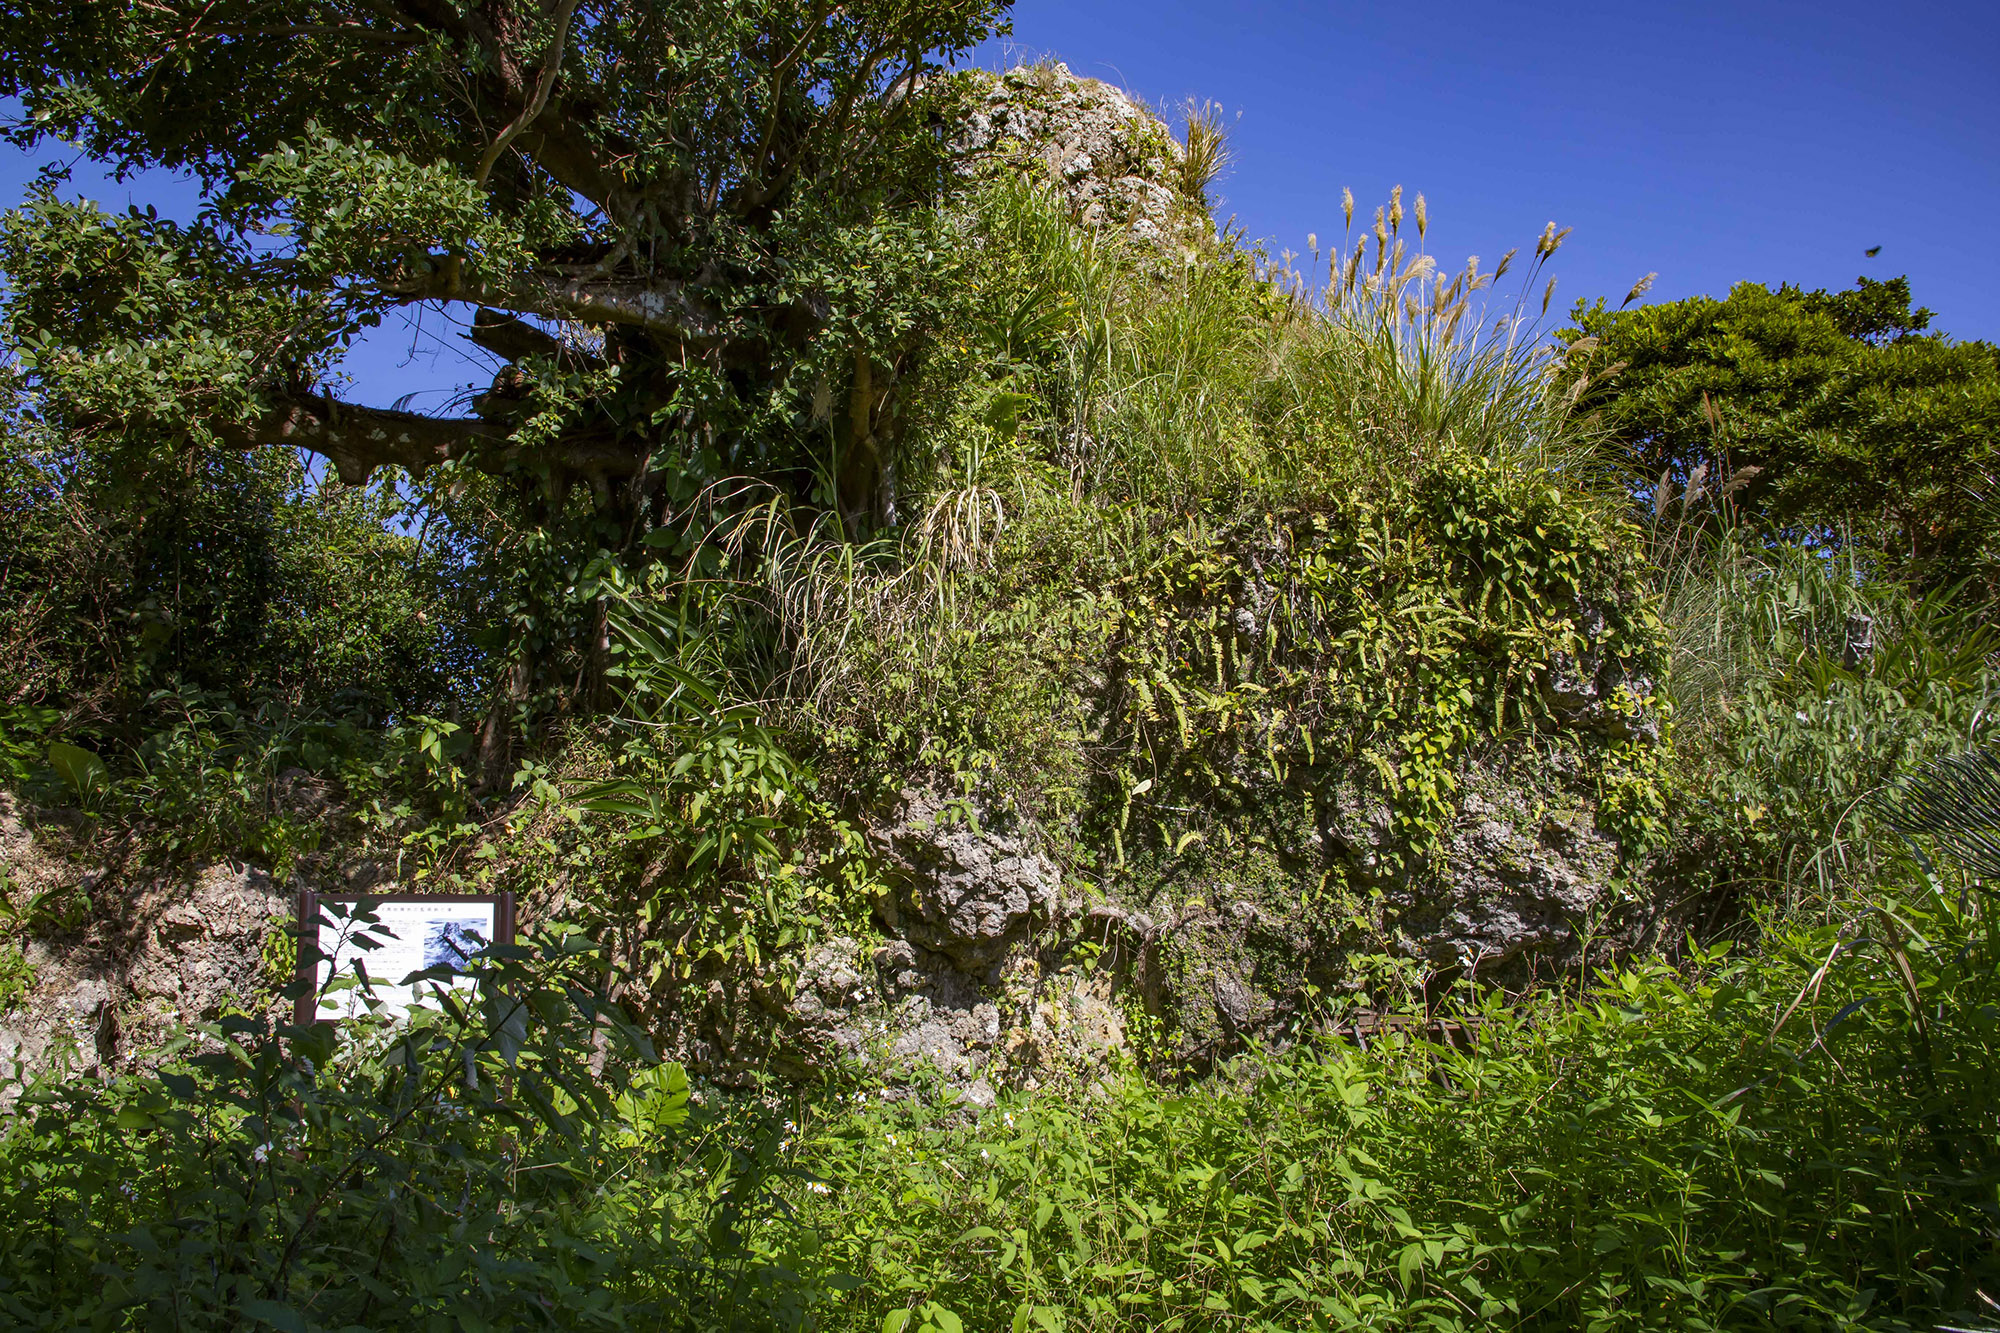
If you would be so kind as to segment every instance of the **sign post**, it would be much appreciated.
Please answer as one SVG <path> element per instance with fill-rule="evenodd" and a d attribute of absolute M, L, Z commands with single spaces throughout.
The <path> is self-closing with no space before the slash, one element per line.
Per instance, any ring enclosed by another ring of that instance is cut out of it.
<path fill-rule="evenodd" d="M 414 986 L 400 984 L 409 974 L 440 966 L 462 967 L 469 958 L 491 945 L 513 943 L 515 928 L 514 895 L 376 894 L 321 895 L 308 889 L 299 895 L 298 916 L 302 932 L 298 976 L 308 985 L 295 1006 L 296 1023 L 334 1022 L 367 1012 L 370 993 L 386 1013 L 400 1015 L 422 1002 L 421 989 L 439 986 L 470 990 L 475 983 L 471 977 L 453 977 L 449 982 L 427 981 Z M 355 975 L 365 970 L 371 990 L 356 987 L 325 995 L 328 982 L 342 974 Z M 373 922 L 354 919 L 360 903 L 369 903 Z"/>

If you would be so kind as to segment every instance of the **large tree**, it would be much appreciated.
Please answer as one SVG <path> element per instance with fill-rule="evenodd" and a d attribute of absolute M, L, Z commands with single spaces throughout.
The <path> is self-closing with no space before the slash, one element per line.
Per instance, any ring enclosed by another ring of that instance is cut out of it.
<path fill-rule="evenodd" d="M 1700 297 L 1623 311 L 1578 306 L 1568 332 L 1573 358 L 1596 372 L 1580 408 L 1596 412 L 1639 481 L 1658 501 L 1712 498 L 1725 486 L 1741 519 L 1786 537 L 1825 543 L 1855 541 L 1879 551 L 1894 569 L 1933 585 L 1979 576 L 1996 592 L 1993 539 L 2000 521 L 2000 349 L 1984 342 L 1956 342 L 1929 329 L 1930 311 L 1912 307 L 1908 282 L 1900 278 L 1835 292 L 1740 284 L 1724 300 Z"/>
<path fill-rule="evenodd" d="M 704 473 L 760 472 L 838 502 L 849 520 L 880 519 L 888 508 L 894 384 L 919 335 L 944 245 L 933 206 L 950 173 L 939 125 L 943 65 L 995 30 L 1006 0 L 9 0 L 0 10 L 0 90 L 21 102 L 14 142 L 64 141 L 121 173 L 163 168 L 198 179 L 205 201 L 197 216 L 107 215 L 44 181 L 0 233 L 0 259 L 9 280 L 4 337 L 29 370 L 41 413 L 57 430 L 114 435 L 124 447 L 171 449 L 292 445 L 323 455 L 351 483 L 389 464 L 419 473 L 445 462 L 531 478 L 546 497 L 587 485 L 605 525 L 631 543 Z M 464 415 L 426 415 L 342 398 L 334 368 L 349 342 L 394 309 L 444 306 L 507 365 Z"/>

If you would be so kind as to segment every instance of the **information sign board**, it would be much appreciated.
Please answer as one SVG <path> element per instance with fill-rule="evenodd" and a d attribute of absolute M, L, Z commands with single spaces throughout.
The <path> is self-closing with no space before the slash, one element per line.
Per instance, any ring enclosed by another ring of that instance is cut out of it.
<path fill-rule="evenodd" d="M 309 891 L 300 897 L 299 918 L 316 948 L 301 951 L 301 980 L 311 981 L 310 991 L 298 1000 L 297 1022 L 336 1021 L 369 1011 L 369 992 L 357 986 L 326 993 L 332 979 L 364 971 L 381 1012 L 401 1015 L 441 985 L 466 990 L 475 984 L 469 976 L 403 985 L 409 975 L 439 966 L 463 967 L 467 960 L 490 944 L 512 944 L 514 933 L 514 906 L 512 894 L 466 895 L 387 894 L 324 896 Z M 359 905 L 365 901 L 374 920 L 357 919 Z"/>

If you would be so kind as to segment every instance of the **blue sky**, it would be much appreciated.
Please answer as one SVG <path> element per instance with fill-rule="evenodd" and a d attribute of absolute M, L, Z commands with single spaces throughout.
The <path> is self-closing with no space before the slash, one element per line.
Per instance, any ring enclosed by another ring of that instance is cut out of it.
<path fill-rule="evenodd" d="M 1488 266 L 1553 220 L 1576 229 L 1555 264 L 1560 307 L 1577 297 L 1621 298 L 1639 276 L 1659 272 L 1651 301 L 1724 291 L 1739 280 L 1845 288 L 1858 276 L 1910 275 L 1918 301 L 1938 312 L 1936 326 L 1961 338 L 2000 339 L 2000 5 L 1805 3 L 1747 0 L 1732 4 L 1221 4 L 1174 0 L 1020 0 L 1013 37 L 979 53 L 982 65 L 1050 55 L 1168 110 L 1191 98 L 1215 100 L 1228 115 L 1237 161 L 1219 186 L 1223 210 L 1277 250 L 1338 234 L 1340 189 L 1351 186 L 1366 215 L 1398 183 L 1429 198 L 1431 250 L 1449 265 L 1477 253 Z M 455 386 L 485 376 L 440 316 L 415 327 L 386 324 L 349 360 L 360 400 L 384 403 L 417 391 L 416 407 L 440 408 Z M 80 170 L 76 186 L 112 207 L 154 199 L 153 186 L 113 187 Z M 0 148 L 0 199 L 17 199 L 35 163 Z"/>
<path fill-rule="evenodd" d="M 1834 287 L 1906 273 L 1940 328 L 1962 338 L 2000 339 L 2000 4 L 1987 3 L 1634 3 L 1224 4 L 1161 0 L 1091 3 L 1021 0 L 1014 12 L 1016 55 L 1060 57 L 1076 72 L 1110 80 L 1164 109 L 1194 97 L 1219 102 L 1232 120 L 1238 161 L 1219 192 L 1250 233 L 1303 252 L 1308 232 L 1338 233 L 1340 188 L 1347 185 L 1370 211 L 1396 183 L 1428 195 L 1432 250 L 1446 264 L 1473 253 L 1490 263 L 1553 220 L 1576 229 L 1556 262 L 1557 301 L 1608 294 L 1615 304 L 1644 273 L 1659 272 L 1652 300 L 1725 293 L 1738 280 Z"/>

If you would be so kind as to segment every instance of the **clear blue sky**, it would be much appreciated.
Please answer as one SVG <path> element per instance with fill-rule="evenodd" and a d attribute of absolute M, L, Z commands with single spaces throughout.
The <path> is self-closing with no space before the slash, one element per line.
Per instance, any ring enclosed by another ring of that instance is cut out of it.
<path fill-rule="evenodd" d="M 1194 0 L 1020 0 L 1014 11 L 1016 54 L 1052 56 L 1167 108 L 1193 97 L 1218 101 L 1232 119 L 1238 162 L 1219 190 L 1251 234 L 1303 252 L 1308 232 L 1338 233 L 1342 185 L 1370 211 L 1398 182 L 1429 197 L 1432 251 L 1446 264 L 1476 252 L 1488 264 L 1553 220 L 1576 229 L 1556 262 L 1557 301 L 1608 294 L 1615 304 L 1643 274 L 1660 273 L 1650 300 L 1723 293 L 1738 280 L 1834 287 L 1908 273 L 1918 301 L 1938 312 L 1937 326 L 1961 338 L 2000 339 L 2000 4 L 1745 0 L 1734 3 L 1217 3 Z"/>
<path fill-rule="evenodd" d="M 1429 197 L 1432 252 L 1448 265 L 1476 252 L 1488 266 L 1553 220 L 1576 229 L 1556 262 L 1559 306 L 1579 296 L 1620 298 L 1642 274 L 1660 272 L 1651 300 L 1725 291 L 1739 280 L 1845 288 L 1858 276 L 1910 275 L 1918 301 L 1938 312 L 1937 326 L 1961 338 L 2000 338 L 2000 4 L 1871 4 L 1745 0 L 1730 4 L 1265 3 L 1232 5 L 1188 0 L 1023 0 L 1014 9 L 1015 36 L 979 54 L 983 65 L 1048 55 L 1169 109 L 1192 97 L 1221 103 L 1231 122 L 1237 162 L 1219 187 L 1224 208 L 1275 250 L 1338 234 L 1340 188 L 1352 187 L 1366 215 L 1398 182 Z M 390 322 L 349 360 L 365 402 L 426 390 L 414 405 L 438 409 L 453 386 L 484 377 L 444 320 L 430 316 L 422 332 Z M 156 186 L 111 187 L 80 170 L 77 184 L 112 207 L 154 199 Z M 0 199 L 17 199 L 34 164 L 0 149 Z"/>

